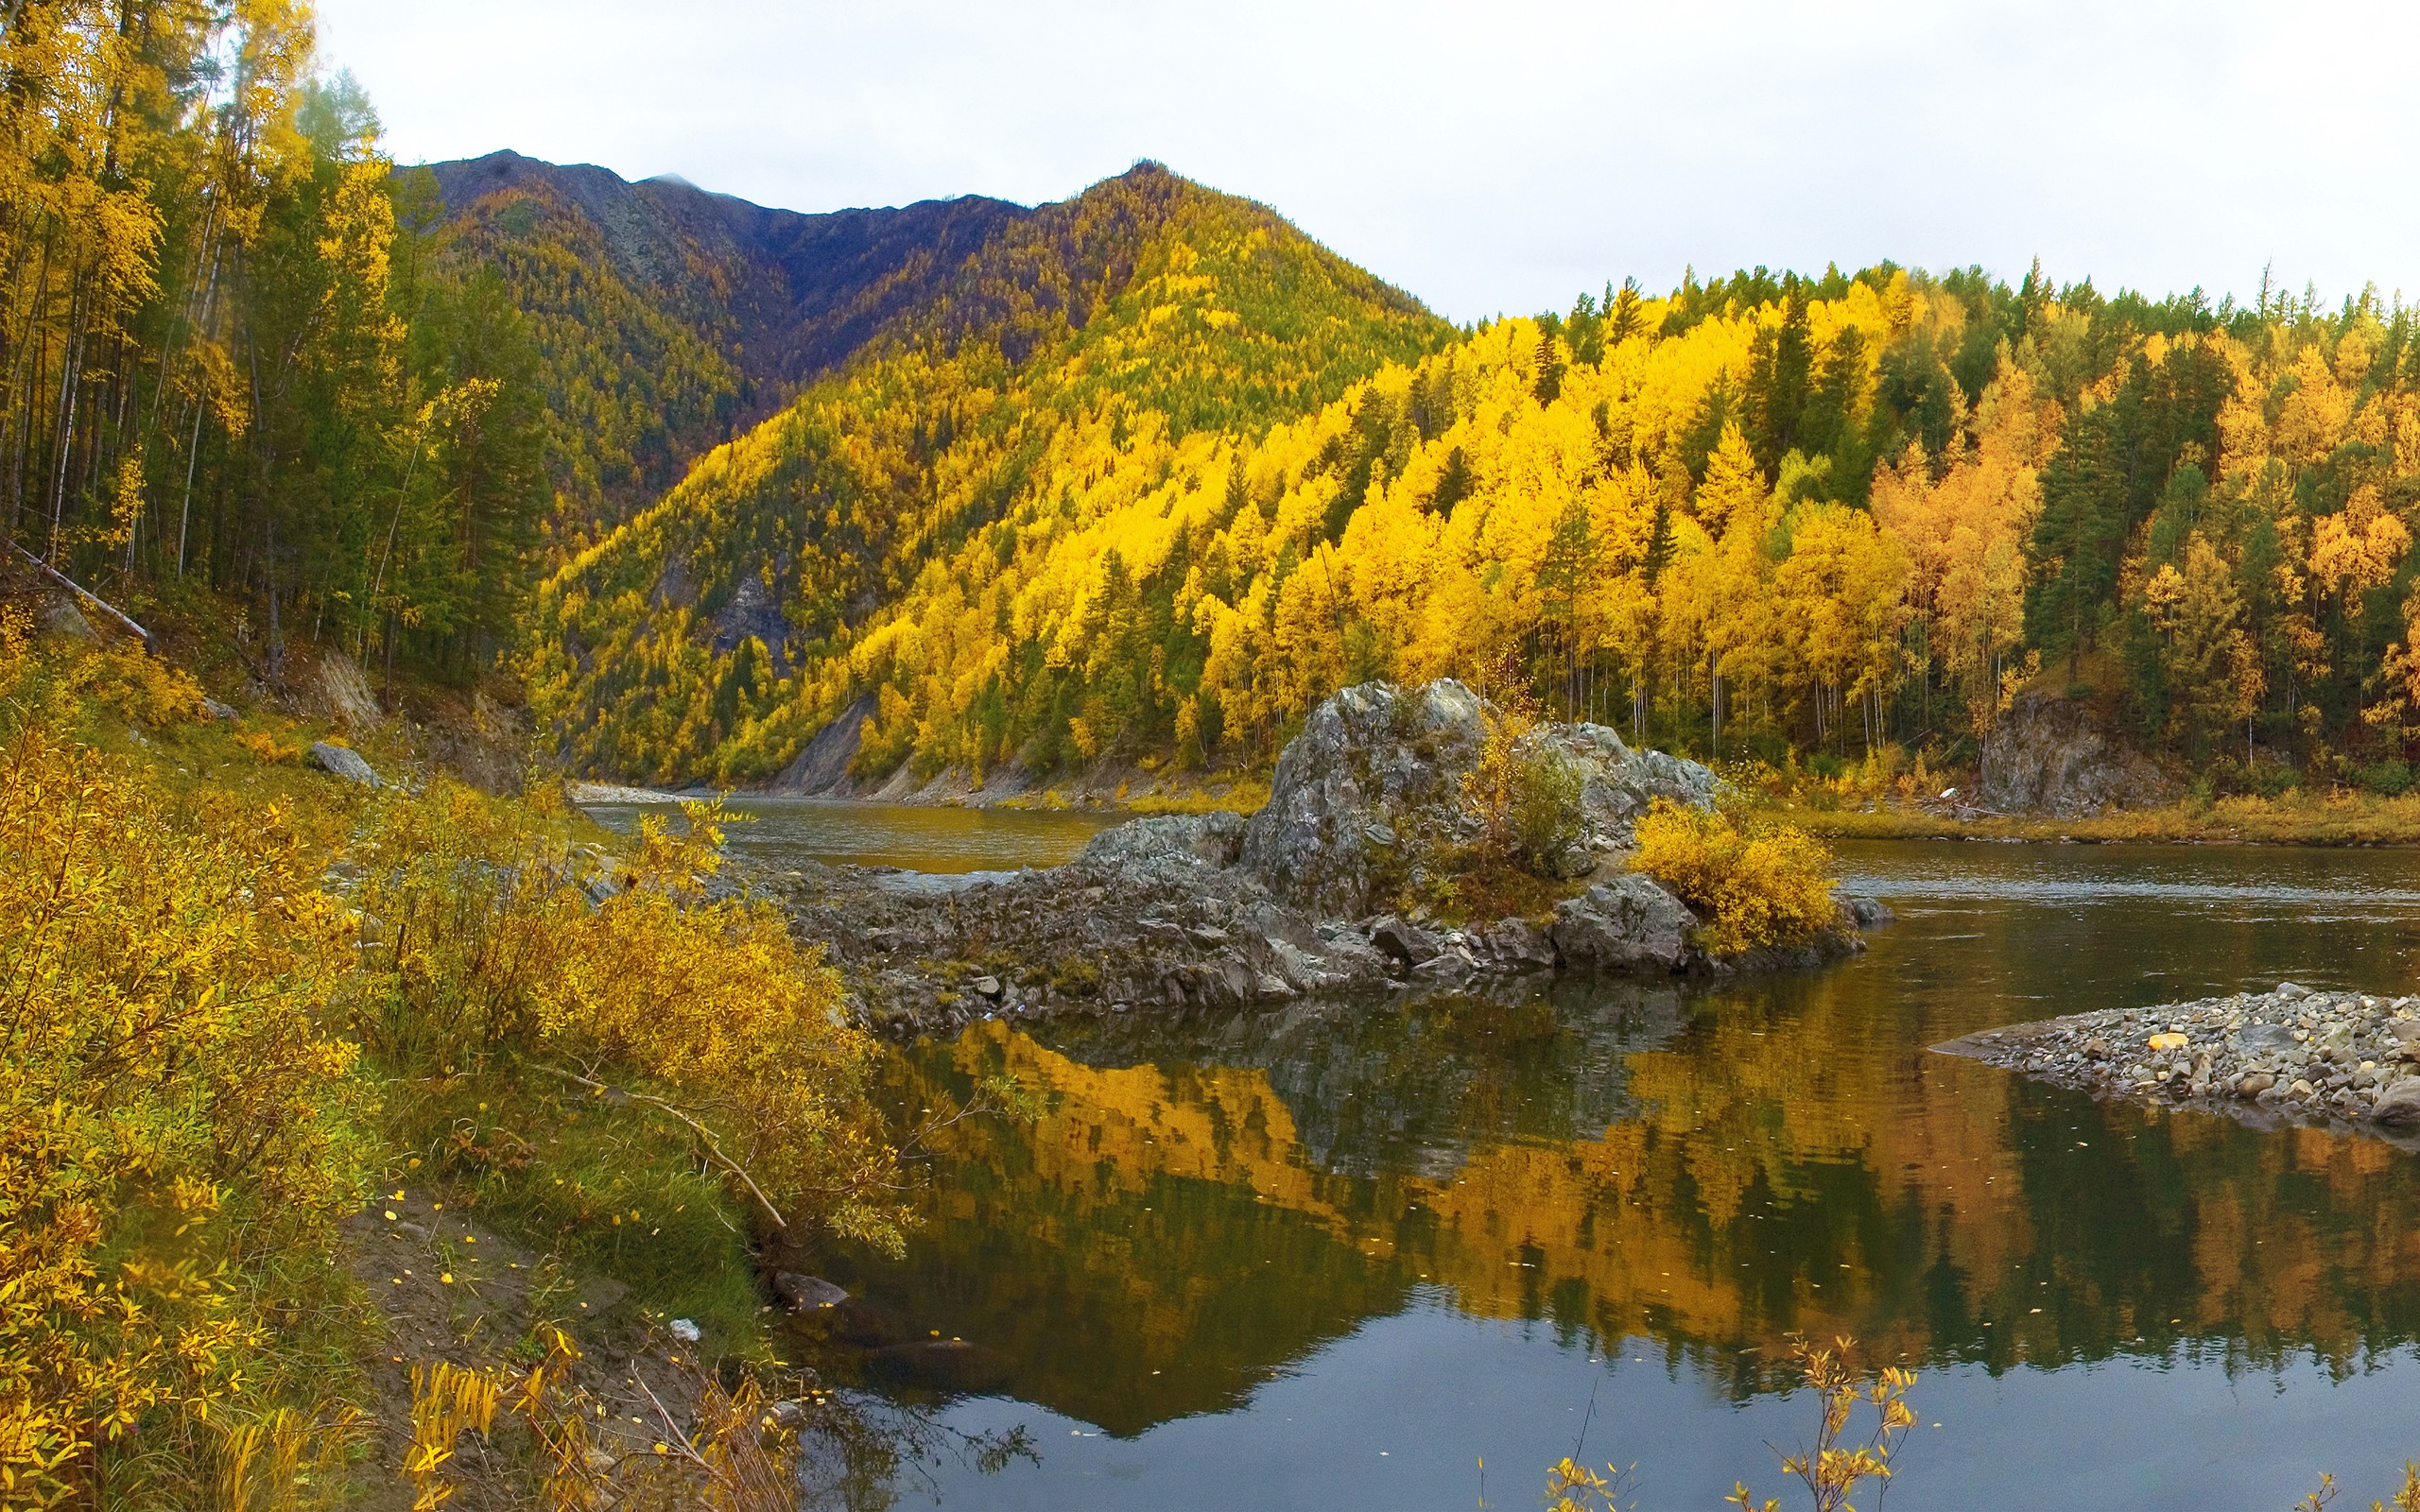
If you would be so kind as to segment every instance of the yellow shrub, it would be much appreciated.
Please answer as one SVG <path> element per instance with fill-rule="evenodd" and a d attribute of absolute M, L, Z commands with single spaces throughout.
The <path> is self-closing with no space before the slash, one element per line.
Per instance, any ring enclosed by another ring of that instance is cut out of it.
<path fill-rule="evenodd" d="M 1633 868 L 1657 880 L 1709 920 L 1706 944 L 1718 954 L 1803 941 L 1834 921 L 1832 855 L 1820 842 L 1793 828 L 1771 823 L 1744 831 L 1728 814 L 1696 810 L 1658 799 L 1637 824 Z"/>
<path fill-rule="evenodd" d="M 302 752 L 302 747 L 283 745 L 272 735 L 264 732 L 237 731 L 233 736 L 235 743 L 252 753 L 262 762 L 275 765 L 298 760 Z"/>
<path fill-rule="evenodd" d="M 81 657 L 69 676 L 71 685 L 125 718 L 151 727 L 166 727 L 199 717 L 203 706 L 203 689 L 189 674 L 138 649 L 114 646 Z"/>
<path fill-rule="evenodd" d="M 230 1399 L 256 1389 L 285 1301 L 280 1257 L 324 1250 L 337 1216 L 354 1204 L 360 1099 L 350 1044 L 329 1035 L 323 1011 L 345 962 L 338 916 L 277 810 L 171 812 L 131 771 L 66 739 L 50 720 L 36 717 L 0 745 L 0 1502 L 39 1504 L 67 1494 L 61 1476 L 140 1430 L 153 1464 L 207 1421 L 226 1430 Z M 21 647 L 0 646 L 0 687 L 22 683 Z"/>
<path fill-rule="evenodd" d="M 619 1075 L 635 1100 L 683 1125 L 737 1189 L 783 1226 L 803 1215 L 849 1235 L 886 1244 L 897 1238 L 894 1165 L 868 1092 L 876 1044 L 840 1021 L 838 977 L 791 939 L 785 917 L 771 903 L 703 893 L 717 862 L 716 811 L 693 804 L 686 833 L 650 818 L 630 862 L 592 902 L 570 848 L 525 810 L 495 805 L 471 790 L 439 781 L 423 795 L 391 794 L 364 857 L 372 873 L 360 895 L 379 937 L 362 1009 L 363 1034 L 373 1053 L 401 1067 L 455 1070 L 483 1059 L 510 1059 L 597 1088 Z"/>

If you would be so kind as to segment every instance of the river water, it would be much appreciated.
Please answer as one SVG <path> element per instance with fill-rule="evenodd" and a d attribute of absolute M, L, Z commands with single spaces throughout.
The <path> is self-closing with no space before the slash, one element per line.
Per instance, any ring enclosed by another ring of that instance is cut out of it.
<path fill-rule="evenodd" d="M 1789 1335 L 1854 1335 L 1863 1361 L 1912 1366 L 1918 1421 L 1885 1507 L 2287 1509 L 2329 1469 L 2365 1506 L 2420 1450 L 2420 1161 L 2374 1140 L 2100 1104 L 1925 1047 L 1993 1024 L 2295 981 L 2387 992 L 2410 989 L 2420 936 L 2420 858 L 2407 852 L 1919 843 L 1847 846 L 1843 870 L 1899 912 L 1864 956 L 1824 971 L 1720 986 L 1531 984 L 1514 991 L 1178 1021 L 1145 1015 L 1024 1032 L 991 1023 L 905 1054 L 895 1091 L 924 1108 L 1005 1073 L 1040 1101 L 1039 1117 L 969 1119 L 940 1137 L 919 1229 L 903 1263 L 836 1254 L 828 1268 L 856 1293 L 860 1344 L 939 1335 L 976 1346 L 942 1375 L 903 1383 L 872 1352 L 826 1349 L 827 1372 L 874 1400 L 912 1403 L 948 1435 L 1018 1434 L 1030 1452 L 1001 1466 L 942 1448 L 873 1497 L 905 1508 L 1080 1509 L 1529 1507 L 1557 1457 L 1634 1466 L 1640 1512 L 1717 1508 L 1737 1479 L 1781 1495 L 1775 1454 L 1810 1433 L 1816 1409 L 1786 1366 Z M 931 841 L 866 845 L 894 857 Z"/>

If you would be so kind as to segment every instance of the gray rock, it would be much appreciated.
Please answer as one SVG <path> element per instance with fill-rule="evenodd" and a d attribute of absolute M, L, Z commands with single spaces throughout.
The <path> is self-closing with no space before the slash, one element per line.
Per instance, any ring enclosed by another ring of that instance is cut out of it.
<path fill-rule="evenodd" d="M 849 1299 L 849 1295 L 843 1288 L 823 1279 L 796 1272 L 783 1271 L 774 1276 L 772 1284 L 775 1295 L 791 1310 L 804 1312 L 831 1309 Z"/>
<path fill-rule="evenodd" d="M 1556 960 L 1555 947 L 1544 930 L 1526 919 L 1509 918 L 1499 921 L 1484 933 L 1486 947 L 1498 962 L 1516 971 L 1551 970 Z"/>
<path fill-rule="evenodd" d="M 1604 971 L 1678 971 L 1689 955 L 1688 935 L 1698 919 L 1679 900 L 1644 876 L 1633 872 L 1593 886 L 1580 896 L 1559 903 L 1549 934 L 1562 960 L 1569 965 Z"/>
<path fill-rule="evenodd" d="M 2273 995 L 2283 1001 L 2293 1002 L 2308 998 L 2312 995 L 2310 989 L 2290 981 L 2279 983 Z"/>
<path fill-rule="evenodd" d="M 1356 919 L 1390 905 L 1403 888 L 1450 862 L 1451 850 L 1479 835 L 1482 824 L 1464 800 L 1463 778 L 1475 768 L 1488 731 L 1486 705 L 1466 687 L 1450 679 L 1413 691 L 1373 682 L 1344 689 L 1318 706 L 1278 761 L 1269 803 L 1246 824 L 1238 861 L 1281 902 L 1319 919 Z M 1561 876 L 1583 876 L 1610 853 L 1628 847 L 1635 818 L 1658 798 L 1703 808 L 1711 804 L 1716 780 L 1708 767 L 1655 752 L 1633 751 L 1609 728 L 1582 724 L 1544 726 L 1530 736 L 1533 748 L 1564 762 L 1580 777 L 1580 834 L 1541 868 Z"/>
<path fill-rule="evenodd" d="M 2392 1127 L 2408 1127 L 2420 1124 L 2420 1076 L 2406 1075 L 2398 1078 L 2382 1089 L 2370 1110 L 2370 1118 L 2377 1124 Z"/>
<path fill-rule="evenodd" d="M 1858 929 L 1874 928 L 1892 921 L 1895 916 L 1886 903 L 1871 897 L 1836 894 L 1837 898 L 1844 916 Z"/>
<path fill-rule="evenodd" d="M 312 765 L 341 779 L 372 788 L 384 785 L 375 772 L 363 757 L 350 747 L 318 741 L 309 749 L 307 758 Z"/>
<path fill-rule="evenodd" d="M 1167 815 L 1135 819 L 1101 831 L 1090 840 L 1081 854 L 1084 860 L 1115 866 L 1175 863 L 1221 868 L 1234 864 L 1243 840 L 1245 822 L 1240 816 L 1221 811 L 1200 815 Z"/>
<path fill-rule="evenodd" d="M 227 721 L 236 718 L 236 712 L 233 707 L 215 697 L 205 695 L 201 700 L 203 714 L 213 721 Z"/>
<path fill-rule="evenodd" d="M 2291 1031 L 2281 1024 L 2255 1023 L 2237 1031 L 2234 1037 L 2237 1046 L 2245 1053 L 2258 1055 L 2279 1055 L 2292 1050 L 2296 1044 Z"/>
<path fill-rule="evenodd" d="M 1980 764 L 1979 801 L 1987 809 L 2073 816 L 2100 813 L 2107 808 L 2164 801 L 2176 795 L 2178 784 L 2147 757 L 2114 739 L 2088 706 L 2053 696 L 2029 694 L 2018 696 L 1987 743 Z"/>
<path fill-rule="evenodd" d="M 968 985 L 974 991 L 986 998 L 998 999 L 1003 993 L 1003 986 L 996 976 L 986 974 L 972 978 Z"/>
<path fill-rule="evenodd" d="M 98 641 L 98 635 L 71 594 L 63 592 L 43 594 L 37 614 L 37 629 L 45 637 L 87 643 Z"/>
<path fill-rule="evenodd" d="M 1443 946 L 1436 935 L 1390 914 L 1379 919 L 1370 927 L 1369 937 L 1374 947 L 1403 967 L 1417 967 L 1435 957 Z"/>

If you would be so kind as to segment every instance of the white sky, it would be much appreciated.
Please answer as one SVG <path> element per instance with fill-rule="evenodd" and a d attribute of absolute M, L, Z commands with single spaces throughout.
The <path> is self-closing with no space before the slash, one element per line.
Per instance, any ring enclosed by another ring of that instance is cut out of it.
<path fill-rule="evenodd" d="M 2420 199 L 2410 176 L 2420 127 L 2411 89 L 2420 5 L 2342 1 L 2167 0 L 1703 0 L 1375 4 L 1360 0 L 1236 0 L 1181 5 L 1088 0 L 887 0 L 851 5 L 726 0 L 320 0 L 321 57 L 367 86 L 403 162 L 475 156 L 505 146 L 550 161 L 597 163 L 633 179 L 666 172 L 760 202 L 812 212 L 978 192 L 1028 203 L 1064 198 L 1146 156 L 1211 186 L 1262 199 L 1333 248 L 1459 319 L 1565 306 L 1576 292 L 1634 273 L 1657 293 L 1695 267 L 1980 264 L 2014 282 L 2036 254 L 2058 280 L 2249 294 L 2273 258 L 2281 283 L 2336 299 L 2368 282 L 2420 296 Z"/>

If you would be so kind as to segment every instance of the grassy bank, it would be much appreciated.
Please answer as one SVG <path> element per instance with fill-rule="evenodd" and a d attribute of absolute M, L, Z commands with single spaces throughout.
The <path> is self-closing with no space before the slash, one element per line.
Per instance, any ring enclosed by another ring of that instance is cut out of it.
<path fill-rule="evenodd" d="M 130 644 L 34 641 L 25 610 L 0 603 L 0 989 L 17 1009 L 0 1031 L 0 1505 L 683 1505 L 701 1477 L 764 1471 L 792 1428 L 759 1437 L 758 1382 L 779 1377 L 757 1277 L 757 1239 L 838 1233 L 879 1244 L 896 1235 L 895 1171 L 869 1094 L 876 1046 L 835 1021 L 838 981 L 767 906 L 706 894 L 715 836 L 677 825 L 616 843 L 547 798 L 496 798 L 441 775 L 424 737 L 399 720 L 353 727 L 351 740 L 391 782 L 360 788 L 304 765 L 312 740 L 348 738 L 339 721 L 266 698 L 215 718 L 192 677 Z"/>
<path fill-rule="evenodd" d="M 2348 790 L 2315 795 L 2297 790 L 2276 798 L 2250 796 L 2198 799 L 2076 818 L 1988 815 L 1897 800 L 1876 800 L 1870 808 L 1824 808 L 1782 800 L 1766 800 L 1764 808 L 1825 839 L 1962 839 L 2061 843 L 2263 844 L 2328 847 L 2371 846 L 2420 846 L 2420 792 L 2392 798 Z"/>

